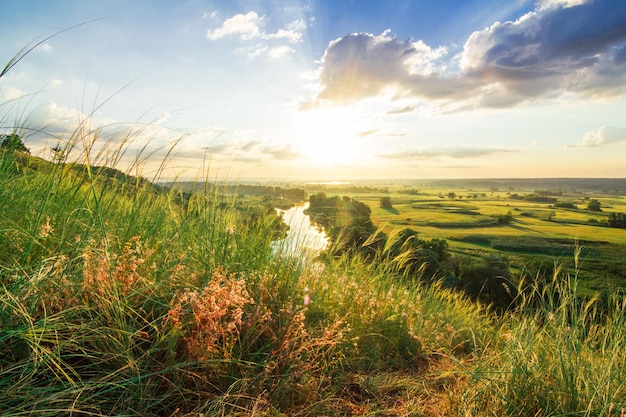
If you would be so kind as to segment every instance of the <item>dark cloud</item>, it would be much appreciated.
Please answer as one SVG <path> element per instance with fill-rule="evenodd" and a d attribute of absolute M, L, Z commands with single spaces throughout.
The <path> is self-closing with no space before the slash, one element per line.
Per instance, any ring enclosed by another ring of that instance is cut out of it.
<path fill-rule="evenodd" d="M 591 67 L 598 62 L 598 54 L 607 53 L 613 45 L 618 45 L 626 39 L 626 3 L 622 2 L 597 0 L 593 2 L 572 7 L 555 7 L 542 11 L 528 14 L 516 22 L 508 22 L 504 24 L 496 24 L 487 30 L 474 33 L 467 42 L 466 48 L 478 48 L 482 52 L 480 60 L 469 64 L 476 70 L 494 69 L 504 76 L 517 79 L 535 78 L 539 75 L 550 75 L 567 74 L 582 68 Z M 490 45 L 485 51 L 484 45 Z"/>
<path fill-rule="evenodd" d="M 451 158 L 458 159 L 479 157 L 497 153 L 504 153 L 517 152 L 517 150 L 493 148 L 471 147 L 451 147 L 447 148 L 434 148 L 416 149 L 410 150 L 387 154 L 380 154 L 379 157 L 388 159 L 403 160 L 418 160 L 438 158 Z"/>
<path fill-rule="evenodd" d="M 579 5 L 569 6 L 557 3 L 525 15 L 513 22 L 495 23 L 490 27 L 473 33 L 466 42 L 456 72 L 451 69 L 454 60 L 445 48 L 433 48 L 420 41 L 407 40 L 402 41 L 385 33 L 377 36 L 367 33 L 351 34 L 330 43 L 323 57 L 320 75 L 321 90 L 317 99 L 347 102 L 389 93 L 394 97 L 418 97 L 434 100 L 441 100 L 441 104 L 467 108 L 478 107 L 510 107 L 526 101 L 566 92 L 598 96 L 615 96 L 626 92 L 626 1 L 594 0 Z M 391 114 L 410 111 L 412 107 L 406 107 Z"/>

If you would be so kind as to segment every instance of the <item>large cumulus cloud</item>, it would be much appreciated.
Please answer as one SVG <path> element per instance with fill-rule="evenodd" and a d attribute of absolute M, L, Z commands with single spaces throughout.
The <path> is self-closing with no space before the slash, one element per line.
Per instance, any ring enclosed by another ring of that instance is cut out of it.
<path fill-rule="evenodd" d="M 596 0 L 587 2 L 575 1 L 553 1 L 541 3 L 538 9 L 521 17 L 517 20 L 503 23 L 497 22 L 483 30 L 474 32 L 467 40 L 460 55 L 452 56 L 445 47 L 433 48 L 420 41 L 407 40 L 402 41 L 386 32 L 378 36 L 366 33 L 350 34 L 330 43 L 322 59 L 319 99 L 347 102 L 383 94 L 414 97 L 431 100 L 440 100 L 458 107 L 507 107 L 538 98 L 565 93 L 572 93 L 593 96 L 617 96 L 626 92 L 626 1 Z"/>
<path fill-rule="evenodd" d="M 318 98 L 339 101 L 352 101 L 388 92 L 402 95 L 413 94 L 431 98 L 447 97 L 456 94 L 464 80 L 451 76 L 441 76 L 446 67 L 443 59 L 448 53 L 447 48 L 432 48 L 421 41 L 415 42 L 411 40 L 401 41 L 386 32 L 377 36 L 366 33 L 354 33 L 331 42 L 322 59 L 323 66 L 320 73 L 321 91 Z M 464 85 L 463 89 L 468 89 L 470 85 Z"/>

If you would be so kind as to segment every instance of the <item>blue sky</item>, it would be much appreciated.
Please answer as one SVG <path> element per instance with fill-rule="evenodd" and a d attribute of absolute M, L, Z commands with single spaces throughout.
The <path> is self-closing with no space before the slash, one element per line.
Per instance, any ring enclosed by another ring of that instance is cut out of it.
<path fill-rule="evenodd" d="M 4 65 L 25 44 L 39 41 L 61 29 L 86 23 L 44 41 L 0 80 L 0 130 L 8 131 L 17 123 L 26 127 L 27 144 L 35 155 L 50 157 L 50 148 L 67 141 L 81 142 L 73 151 L 77 155 L 86 146 L 99 155 L 115 154 L 116 145 L 124 144 L 126 152 L 119 156 L 118 167 L 130 166 L 140 152 L 150 156 L 137 173 L 150 177 L 168 154 L 167 177 L 193 178 L 199 176 L 265 180 L 482 177 L 626 177 L 626 2 L 622 0 L 328 1 L 59 1 L 5 0 L 0 21 L 0 62 Z M 99 132 L 96 144 L 82 143 L 77 126 Z"/>

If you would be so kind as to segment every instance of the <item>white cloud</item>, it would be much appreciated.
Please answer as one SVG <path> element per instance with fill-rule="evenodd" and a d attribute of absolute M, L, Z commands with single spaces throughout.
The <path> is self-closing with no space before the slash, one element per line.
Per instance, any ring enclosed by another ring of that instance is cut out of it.
<path fill-rule="evenodd" d="M 414 104 L 410 104 L 399 108 L 394 108 L 388 111 L 387 110 L 387 114 L 392 115 L 408 113 L 410 113 L 416 110 L 418 106 Z"/>
<path fill-rule="evenodd" d="M 170 145 L 181 137 L 181 132 L 163 127 L 160 123 L 164 122 L 169 118 L 169 114 L 165 113 L 152 123 L 123 122 L 98 115 L 89 115 L 71 107 L 59 105 L 52 100 L 48 101 L 37 106 L 26 116 L 22 124 L 24 130 L 23 134 L 34 152 L 41 152 L 60 143 L 66 144 L 73 150 L 72 154 L 79 160 L 87 148 L 92 158 L 91 163 L 98 165 L 107 165 L 118 163 L 107 158 L 123 157 L 128 167 L 136 163 L 140 155 L 165 156 Z M 107 151 L 112 147 L 119 148 L 112 152 Z M 125 149 L 120 155 L 119 151 L 121 148 Z"/>
<path fill-rule="evenodd" d="M 295 52 L 295 50 L 286 45 L 282 45 L 270 49 L 268 52 L 268 56 L 273 59 L 279 59 L 284 58 Z"/>
<path fill-rule="evenodd" d="M 577 147 L 597 147 L 611 145 L 613 144 L 626 143 L 626 127 L 603 126 L 596 130 L 588 132 L 583 137 L 582 143 L 574 146 Z"/>
<path fill-rule="evenodd" d="M 293 21 L 286 25 L 286 28 L 290 31 L 298 32 L 304 30 L 307 26 L 306 22 L 302 19 L 297 19 Z"/>
<path fill-rule="evenodd" d="M 11 87 L 6 87 L 1 90 L 1 93 L 3 101 L 7 101 L 16 100 L 24 96 L 25 94 L 26 93 L 22 90 L 17 88 Z"/>
<path fill-rule="evenodd" d="M 204 19 L 211 18 L 215 18 L 219 16 L 219 12 L 218 11 L 214 11 L 212 12 L 205 12 L 202 17 Z"/>
<path fill-rule="evenodd" d="M 588 2 L 590 0 L 538 0 L 537 3 L 537 8 L 542 9 L 559 6 L 566 7 L 571 7 L 580 5 Z"/>
<path fill-rule="evenodd" d="M 301 20 L 296 20 L 286 25 L 286 28 L 280 28 L 274 33 L 268 33 L 264 31 L 265 23 L 265 16 L 259 16 L 255 11 L 251 11 L 245 14 L 238 14 L 225 20 L 219 28 L 207 31 L 207 38 L 211 40 L 217 40 L 229 36 L 237 36 L 243 41 L 247 41 L 258 38 L 266 40 L 285 40 L 291 43 L 298 43 L 302 41 L 302 35 L 301 30 L 307 25 Z"/>
<path fill-rule="evenodd" d="M 448 51 L 446 47 L 431 48 L 422 41 L 412 43 L 411 47 L 414 49 L 404 62 L 407 68 L 409 74 L 429 75 L 436 72 L 442 72 L 447 68 L 441 59 L 447 55 Z"/>
<path fill-rule="evenodd" d="M 266 20 L 266 16 L 259 16 L 255 11 L 251 11 L 245 14 L 238 14 L 225 20 L 219 28 L 207 31 L 207 38 L 214 41 L 227 37 L 234 37 L 247 45 L 235 49 L 239 53 L 244 53 L 250 57 L 268 56 L 271 59 L 281 59 L 295 52 L 293 48 L 287 45 L 302 42 L 302 30 L 306 27 L 306 23 L 302 19 L 295 20 L 289 23 L 282 28 L 278 28 L 276 32 L 265 32 Z M 247 44 L 252 41 L 256 43 L 253 47 Z"/>
<path fill-rule="evenodd" d="M 411 95 L 416 93 L 434 97 L 444 97 L 459 90 L 454 79 L 444 79 L 434 70 L 446 67 L 440 60 L 446 53 L 445 48 L 430 48 L 421 41 L 415 42 L 411 40 L 401 41 L 397 38 L 390 36 L 386 30 L 380 36 L 366 33 L 353 33 L 333 41 L 329 45 L 322 59 L 322 67 L 320 73 L 321 90 L 318 98 L 336 101 L 351 101 L 373 96 L 385 94 Z"/>
<path fill-rule="evenodd" d="M 302 38 L 302 33 L 290 30 L 280 29 L 274 34 L 266 34 L 262 36 L 265 39 L 277 39 L 281 40 L 283 39 L 288 41 L 292 43 L 296 43 L 301 42 Z"/>
<path fill-rule="evenodd" d="M 263 24 L 263 17 L 259 17 L 257 13 L 253 11 L 244 14 L 238 14 L 225 20 L 220 28 L 207 32 L 207 37 L 211 40 L 216 40 L 231 35 L 238 35 L 243 40 L 249 40 L 260 36 Z"/>
<path fill-rule="evenodd" d="M 89 117 L 78 110 L 70 108 L 66 106 L 60 106 L 52 100 L 48 100 L 47 102 L 36 107 L 29 114 L 25 123 L 26 126 L 34 131 L 44 132 L 53 137 L 59 137 L 63 136 L 68 137 L 79 127 L 81 123 L 85 124 Z"/>
<path fill-rule="evenodd" d="M 318 99 L 339 102 L 351 102 L 374 96 L 409 97 L 438 101 L 439 105 L 449 110 L 482 107 L 510 107 L 529 101 L 572 94 L 589 97 L 615 97 L 626 93 L 626 1 L 598 0 L 583 2 L 570 0 L 545 2 L 543 6 L 515 21 L 497 22 L 483 30 L 474 32 L 467 40 L 460 56 L 449 57 L 447 48 L 430 46 L 421 41 L 401 40 L 385 31 L 380 35 L 365 33 L 354 33 L 330 42 L 321 61 Z"/>

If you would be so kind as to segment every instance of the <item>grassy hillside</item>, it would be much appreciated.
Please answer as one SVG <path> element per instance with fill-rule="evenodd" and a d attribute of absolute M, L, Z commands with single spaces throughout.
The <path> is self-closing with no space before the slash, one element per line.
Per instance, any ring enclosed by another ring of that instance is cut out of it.
<path fill-rule="evenodd" d="M 526 281 L 515 310 L 497 318 L 486 309 L 442 288 L 404 281 L 390 263 L 362 261 L 357 257 L 339 257 L 322 268 L 276 255 L 269 244 L 277 236 L 276 217 L 241 210 L 235 197 L 224 202 L 218 186 L 203 187 L 187 199 L 111 169 L 98 170 L 82 161 L 81 166 L 50 163 L 14 152 L 1 152 L 0 157 L 0 388 L 0 415 L 129 415 L 156 416 L 227 415 L 410 415 L 613 416 L 626 406 L 625 317 L 623 294 L 614 294 L 600 304 L 611 306 L 606 312 L 598 303 L 577 297 L 576 277 L 561 273 Z"/>

